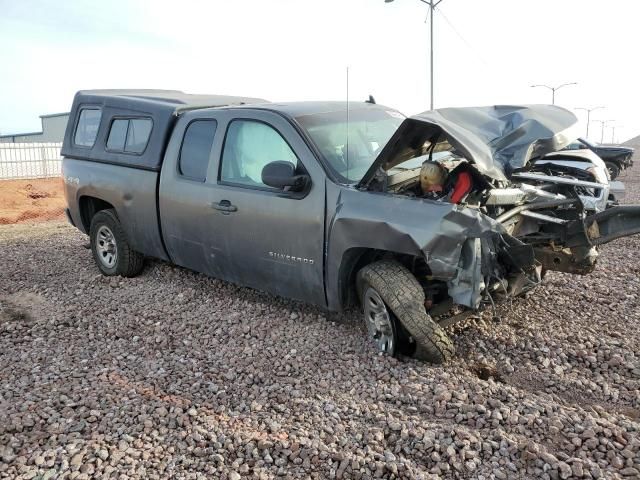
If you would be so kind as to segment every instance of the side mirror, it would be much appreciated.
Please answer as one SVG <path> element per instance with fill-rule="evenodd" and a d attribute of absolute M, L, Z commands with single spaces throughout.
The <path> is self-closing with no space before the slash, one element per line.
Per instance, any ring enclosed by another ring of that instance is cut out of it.
<path fill-rule="evenodd" d="M 310 180 L 307 174 L 296 175 L 296 169 L 295 165 L 287 161 L 273 161 L 264 166 L 261 175 L 262 181 L 264 184 L 277 189 L 284 189 L 289 186 L 289 191 L 295 192 L 304 190 Z"/>

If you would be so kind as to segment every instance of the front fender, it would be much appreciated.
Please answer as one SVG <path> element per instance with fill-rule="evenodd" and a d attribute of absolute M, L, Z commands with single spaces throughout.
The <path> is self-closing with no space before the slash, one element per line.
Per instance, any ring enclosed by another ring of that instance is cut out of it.
<path fill-rule="evenodd" d="M 478 272 L 478 262 L 495 255 L 493 240 L 506 232 L 501 224 L 476 210 L 444 202 L 398 196 L 384 193 L 342 189 L 337 198 L 337 205 L 329 226 L 326 270 L 328 307 L 332 310 L 340 310 L 339 273 L 343 257 L 348 250 L 354 248 L 376 249 L 425 258 L 433 278 L 452 283 L 461 271 Z M 478 255 L 476 260 L 470 264 L 461 260 L 463 249 L 469 239 L 482 239 L 483 255 Z M 459 299 L 468 298 L 462 304 L 473 303 L 475 308 L 479 300 L 477 291 L 473 296 L 465 288 L 456 295 Z M 472 272 L 471 277 L 481 283 L 483 278 Z M 475 291 L 478 285 L 469 285 Z"/>

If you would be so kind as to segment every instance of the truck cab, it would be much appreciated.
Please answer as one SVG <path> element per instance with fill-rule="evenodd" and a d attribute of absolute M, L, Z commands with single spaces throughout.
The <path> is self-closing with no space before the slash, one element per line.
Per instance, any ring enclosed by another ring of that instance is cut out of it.
<path fill-rule="evenodd" d="M 314 144 L 294 119 L 313 114 L 347 116 L 347 104 L 343 102 L 298 102 L 290 104 L 273 104 L 260 99 L 242 97 L 198 96 L 166 91 L 107 91 L 80 91 L 75 99 L 63 149 L 63 174 L 70 222 L 89 235 L 93 216 L 101 210 L 113 210 L 132 250 L 148 257 L 154 257 L 222 279 L 335 310 L 342 309 L 342 299 L 327 300 L 325 277 L 325 246 L 329 219 L 336 207 L 327 209 L 327 184 L 335 180 L 332 195 L 337 196 L 337 186 L 350 182 L 338 169 L 323 162 Z M 390 108 L 359 102 L 350 107 L 352 118 L 371 115 L 389 123 L 370 140 L 377 146 L 384 144 L 404 117 Z M 291 166 L 290 177 L 302 182 L 302 186 L 270 184 L 263 182 L 263 169 L 270 164 L 276 168 Z M 341 157 L 335 165 L 345 164 Z"/>

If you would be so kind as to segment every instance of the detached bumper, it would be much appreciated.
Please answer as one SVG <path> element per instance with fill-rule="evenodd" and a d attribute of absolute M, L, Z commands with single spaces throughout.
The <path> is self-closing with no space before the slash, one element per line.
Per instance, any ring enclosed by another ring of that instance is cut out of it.
<path fill-rule="evenodd" d="M 640 233 L 640 205 L 613 206 L 606 210 L 578 220 L 572 220 L 560 225 L 554 225 L 553 230 L 547 230 L 554 238 L 546 245 L 540 245 L 534 248 L 536 260 L 541 264 L 544 269 L 584 275 L 590 273 L 596 267 L 597 253 L 595 247 L 605 244 L 619 238 L 625 237 Z"/>
<path fill-rule="evenodd" d="M 616 239 L 640 233 L 640 205 L 624 205 L 613 207 L 585 218 L 583 221 L 574 221 L 568 224 L 567 229 L 566 246 L 570 247 L 589 246 L 596 246 L 605 244 Z"/>

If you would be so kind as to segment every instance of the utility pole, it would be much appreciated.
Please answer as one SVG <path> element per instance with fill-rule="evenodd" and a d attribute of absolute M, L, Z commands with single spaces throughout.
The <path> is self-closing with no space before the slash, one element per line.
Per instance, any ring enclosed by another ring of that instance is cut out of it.
<path fill-rule="evenodd" d="M 572 82 L 568 83 L 565 83 L 554 87 L 543 84 L 541 84 L 531 85 L 531 88 L 539 87 L 543 87 L 548 89 L 552 91 L 552 104 L 555 105 L 555 94 L 556 90 L 558 90 L 563 87 L 571 85 L 577 85 L 577 82 Z"/>
<path fill-rule="evenodd" d="M 616 143 L 615 138 L 615 133 L 616 127 L 622 127 L 623 125 L 614 125 L 610 128 L 612 128 L 611 143 L 614 144 Z"/>
<path fill-rule="evenodd" d="M 587 118 L 586 133 L 585 137 L 587 140 L 589 136 L 589 132 L 590 116 L 591 112 L 595 110 L 605 108 L 604 106 L 599 106 L 591 108 L 580 107 L 576 107 L 575 110 L 585 110 L 587 113 Z"/>
<path fill-rule="evenodd" d="M 429 6 L 430 16 L 430 68 L 429 72 L 430 76 L 430 109 L 433 110 L 434 108 L 434 14 L 435 8 L 444 0 L 420 0 L 421 2 L 426 4 Z M 385 3 L 391 3 L 395 0 L 385 0 Z"/>
<path fill-rule="evenodd" d="M 606 123 L 609 122 L 613 122 L 616 120 L 607 120 L 603 122 L 601 134 L 601 142 L 599 143 L 604 143 L 604 128 Z"/>
<path fill-rule="evenodd" d="M 597 122 L 601 124 L 601 139 L 600 143 L 604 143 L 604 132 L 605 126 L 608 122 L 612 122 L 615 121 L 610 119 L 608 120 L 594 120 L 594 122 Z"/>

